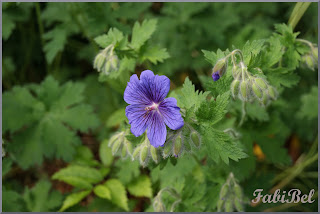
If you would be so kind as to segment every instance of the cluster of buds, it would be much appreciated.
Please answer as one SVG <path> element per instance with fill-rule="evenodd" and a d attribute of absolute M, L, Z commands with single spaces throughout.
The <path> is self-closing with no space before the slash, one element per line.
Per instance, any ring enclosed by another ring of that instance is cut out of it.
<path fill-rule="evenodd" d="M 232 95 L 235 99 L 237 97 L 243 101 L 247 102 L 248 101 L 252 101 L 255 99 L 259 100 L 260 104 L 267 105 L 271 100 L 275 100 L 277 96 L 277 93 L 274 87 L 273 87 L 264 79 L 260 77 L 253 76 L 248 70 L 242 61 L 241 61 L 239 66 L 235 65 L 232 70 L 232 74 L 234 79 L 231 85 L 231 89 Z"/>
<path fill-rule="evenodd" d="M 162 197 L 165 192 L 166 192 L 172 197 L 175 199 L 174 203 L 171 205 L 170 212 L 173 212 L 176 206 L 177 205 L 181 202 L 181 198 L 180 196 L 175 189 L 170 187 L 166 187 L 166 188 L 160 190 L 156 196 L 153 201 L 153 208 L 155 212 L 167 212 L 166 208 L 162 200 Z"/>
<path fill-rule="evenodd" d="M 199 148 L 201 144 L 201 138 L 199 133 L 195 130 L 188 124 L 186 124 L 182 129 L 176 132 L 169 132 L 167 141 L 165 144 L 162 152 L 163 158 L 166 158 L 170 156 L 179 157 L 185 152 L 190 152 L 192 151 L 192 147 Z"/>
<path fill-rule="evenodd" d="M 212 77 L 214 81 L 216 81 L 220 79 L 220 77 L 224 75 L 227 69 L 228 65 L 228 58 L 226 57 L 224 58 L 223 58 L 219 60 L 218 61 L 215 65 L 212 70 Z"/>
<path fill-rule="evenodd" d="M 139 159 L 140 165 L 144 166 L 143 167 L 147 166 L 148 163 L 151 158 L 155 163 L 157 163 L 159 162 L 159 158 L 158 149 L 157 149 L 151 145 L 146 135 L 144 140 L 141 144 L 136 147 L 132 155 L 132 160 L 134 160 Z"/>
<path fill-rule="evenodd" d="M 303 44 L 307 44 L 309 46 L 310 50 L 309 52 L 302 56 L 301 62 L 307 66 L 307 68 L 308 68 L 313 71 L 318 67 L 318 47 L 317 47 L 310 42 L 306 40 L 300 39 L 296 40 L 299 41 L 303 43 Z"/>
<path fill-rule="evenodd" d="M 118 70 L 120 65 L 118 57 L 115 53 L 114 50 L 114 45 L 108 45 L 104 50 L 100 51 L 97 55 L 94 60 L 94 68 L 98 70 L 98 72 L 102 72 L 106 75 L 110 74 L 111 72 L 116 71 Z"/>
<path fill-rule="evenodd" d="M 122 132 L 117 133 L 110 138 L 108 145 L 111 149 L 112 150 L 112 154 L 114 155 L 119 151 L 121 151 L 121 156 L 124 160 L 125 159 L 128 157 L 132 157 L 133 151 L 131 142 L 127 140 L 126 136 L 125 138 L 126 133 L 124 131 Z"/>
<path fill-rule="evenodd" d="M 235 179 L 233 173 L 230 173 L 230 174 L 226 182 L 221 188 L 218 202 L 217 206 L 218 212 L 232 212 L 236 210 L 237 211 L 242 212 L 244 211 L 243 200 L 242 202 L 243 197 L 243 193 L 241 188 Z"/>

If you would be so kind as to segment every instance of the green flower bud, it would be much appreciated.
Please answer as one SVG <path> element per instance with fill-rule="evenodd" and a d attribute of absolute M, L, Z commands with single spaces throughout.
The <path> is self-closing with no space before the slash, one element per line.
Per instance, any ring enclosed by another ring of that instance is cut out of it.
<path fill-rule="evenodd" d="M 140 163 L 141 165 L 145 165 L 146 159 L 147 161 L 148 153 L 148 146 L 144 146 L 141 150 L 140 155 Z"/>
<path fill-rule="evenodd" d="M 259 78 L 255 78 L 254 82 L 255 80 L 255 82 L 262 90 L 267 89 L 267 85 L 263 79 Z"/>
<path fill-rule="evenodd" d="M 125 158 L 127 155 L 127 149 L 125 145 L 123 145 L 122 150 L 121 154 L 122 152 L 121 156 L 122 154 L 122 158 Z"/>
<path fill-rule="evenodd" d="M 150 149 L 151 156 L 154 162 L 157 163 L 158 163 L 158 156 L 157 151 L 155 147 L 151 146 Z"/>
<path fill-rule="evenodd" d="M 219 201 L 218 199 L 217 207 L 217 211 L 220 212 L 222 211 L 223 207 L 225 201 L 220 199 Z"/>
<path fill-rule="evenodd" d="M 239 91 L 239 89 L 240 81 L 235 79 L 231 84 L 231 88 L 232 96 L 235 97 L 238 95 Z"/>
<path fill-rule="evenodd" d="M 225 212 L 233 212 L 233 201 L 229 199 L 225 201 Z"/>
<path fill-rule="evenodd" d="M 127 143 L 127 151 L 129 155 L 131 155 L 133 151 L 132 144 L 131 143 Z"/>
<path fill-rule="evenodd" d="M 163 157 L 165 158 L 169 156 L 172 150 L 172 142 L 171 141 L 166 143 L 165 142 L 165 146 L 163 152 Z"/>
<path fill-rule="evenodd" d="M 103 68 L 104 75 L 105 74 L 109 74 L 111 71 L 111 64 L 110 60 L 107 60 Z"/>
<path fill-rule="evenodd" d="M 191 139 L 194 145 L 198 148 L 200 147 L 201 141 L 200 137 L 196 131 L 192 131 L 190 137 L 191 135 Z"/>
<path fill-rule="evenodd" d="M 117 135 L 113 135 L 110 139 L 108 143 L 108 146 L 111 147 L 112 147 L 112 146 L 117 139 L 119 138 L 119 134 L 115 134 Z"/>
<path fill-rule="evenodd" d="M 225 196 L 228 194 L 229 190 L 229 185 L 225 184 L 224 184 L 221 189 L 220 192 L 220 197 L 219 195 L 220 199 L 225 200 Z"/>
<path fill-rule="evenodd" d="M 268 101 L 269 101 L 269 97 L 266 91 L 264 91 L 263 94 L 261 101 L 263 105 L 267 105 Z"/>
<path fill-rule="evenodd" d="M 240 199 L 242 198 L 242 191 L 241 187 L 237 184 L 235 184 L 234 187 L 235 196 Z"/>
<path fill-rule="evenodd" d="M 261 99 L 263 94 L 262 93 L 261 89 L 254 83 L 252 85 L 252 90 L 256 96 L 260 99 Z"/>
<path fill-rule="evenodd" d="M 141 150 L 141 146 L 137 146 L 139 147 L 136 147 L 132 155 L 132 158 L 135 159 L 137 157 Z"/>
<path fill-rule="evenodd" d="M 98 53 L 94 60 L 94 68 L 98 70 L 98 72 L 100 72 L 104 62 L 105 62 L 105 55 L 103 53 L 99 53 L 99 55 Z"/>
<path fill-rule="evenodd" d="M 275 89 L 271 86 L 268 87 L 268 92 L 270 97 L 275 100 L 276 98 L 276 93 Z"/>
<path fill-rule="evenodd" d="M 242 81 L 240 84 L 240 88 L 241 96 L 243 100 L 247 100 L 248 98 L 249 86 L 248 81 Z"/>
<path fill-rule="evenodd" d="M 309 69 L 314 71 L 314 69 L 316 66 L 315 60 L 311 54 L 310 54 L 303 56 L 303 60 L 306 64 Z"/>
<path fill-rule="evenodd" d="M 174 148 L 173 152 L 174 150 L 174 155 L 177 157 L 180 153 L 182 150 L 182 139 L 180 135 L 177 137 L 176 138 L 174 144 Z"/>
<path fill-rule="evenodd" d="M 118 70 L 119 66 L 119 61 L 117 55 L 112 55 L 110 59 L 109 58 L 110 62 L 111 67 L 110 65 L 111 71 L 115 71 Z"/>
<path fill-rule="evenodd" d="M 120 139 L 116 140 L 112 147 L 112 154 L 115 155 L 115 154 L 118 150 L 120 147 L 122 143 Z"/>
<path fill-rule="evenodd" d="M 239 199 L 235 198 L 234 201 L 234 205 L 237 211 L 239 212 L 243 212 L 244 210 L 244 209 L 243 205 Z"/>
<path fill-rule="evenodd" d="M 318 47 L 314 47 L 313 49 L 312 47 L 312 54 L 316 62 L 318 61 Z"/>
<path fill-rule="evenodd" d="M 212 70 L 212 73 L 214 73 L 218 72 L 220 77 L 223 75 L 224 75 L 225 72 L 227 68 L 227 60 L 224 58 L 223 58 L 219 60 L 218 61 L 215 65 Z"/>

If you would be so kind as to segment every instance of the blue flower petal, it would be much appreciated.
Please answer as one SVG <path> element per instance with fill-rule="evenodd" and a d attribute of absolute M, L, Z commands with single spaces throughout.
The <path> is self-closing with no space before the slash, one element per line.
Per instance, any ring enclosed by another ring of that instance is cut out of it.
<path fill-rule="evenodd" d="M 174 130 L 180 129 L 184 124 L 183 118 L 182 117 L 180 113 L 180 109 L 181 108 L 177 107 L 177 100 L 174 98 L 166 98 L 161 102 L 159 106 L 159 110 L 164 119 L 165 124 L 171 129 Z"/>
<path fill-rule="evenodd" d="M 149 119 L 151 115 L 152 114 L 148 114 L 148 113 L 145 109 L 146 105 L 134 104 L 126 107 L 126 115 L 129 121 L 129 124 L 131 124 L 131 132 L 137 137 L 144 133 L 147 127 Z"/>
<path fill-rule="evenodd" d="M 147 132 L 147 136 L 150 142 L 150 144 L 156 148 L 163 145 L 165 143 L 167 132 L 165 124 L 163 118 L 158 112 L 154 111 L 153 111 L 149 121 Z"/>

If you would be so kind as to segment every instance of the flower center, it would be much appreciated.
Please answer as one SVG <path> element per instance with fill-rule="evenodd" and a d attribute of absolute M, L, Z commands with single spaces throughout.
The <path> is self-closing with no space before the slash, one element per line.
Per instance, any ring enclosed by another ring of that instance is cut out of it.
<path fill-rule="evenodd" d="M 158 110 L 158 108 L 159 104 L 155 103 L 154 103 L 150 106 L 148 106 L 144 109 L 147 111 Z"/>

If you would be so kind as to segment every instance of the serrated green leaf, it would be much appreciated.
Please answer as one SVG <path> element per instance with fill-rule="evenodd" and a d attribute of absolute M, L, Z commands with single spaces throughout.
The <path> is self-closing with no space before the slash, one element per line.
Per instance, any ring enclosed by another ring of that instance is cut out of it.
<path fill-rule="evenodd" d="M 121 182 L 119 180 L 115 179 L 109 179 L 105 184 L 110 191 L 111 193 L 111 201 L 115 204 L 127 211 L 129 210 L 128 203 L 128 199 L 126 193 L 125 188 Z"/>
<path fill-rule="evenodd" d="M 247 41 L 245 45 L 243 46 L 242 51 L 244 58 L 244 60 L 245 64 L 249 65 L 251 60 L 256 56 L 259 54 L 262 49 L 265 42 L 266 41 L 262 39 L 260 40 L 255 40 L 251 42 Z"/>
<path fill-rule="evenodd" d="M 152 191 L 151 182 L 149 177 L 145 175 L 141 175 L 128 184 L 128 190 L 130 193 L 131 194 L 138 197 L 146 197 L 151 198 L 152 196 Z"/>
<path fill-rule="evenodd" d="M 39 212 L 52 211 L 52 209 L 56 208 L 61 204 L 62 200 L 62 195 L 55 191 L 54 192 L 50 192 L 51 187 L 51 183 L 49 181 L 45 180 L 41 180 L 31 189 L 26 188 L 25 191 L 23 195 L 24 201 L 26 202 L 27 210 L 31 212 Z"/>
<path fill-rule="evenodd" d="M 122 40 L 123 40 L 124 36 L 123 33 L 116 28 L 111 28 L 108 32 L 108 33 L 97 37 L 94 39 L 97 44 L 102 48 L 105 48 L 111 44 L 116 45 Z"/>
<path fill-rule="evenodd" d="M 225 56 L 225 55 L 219 48 L 216 53 L 212 51 L 202 50 L 201 50 L 204 54 L 204 56 L 209 63 L 213 66 L 217 63 L 218 60 L 224 58 Z"/>
<path fill-rule="evenodd" d="M 95 186 L 93 190 L 94 192 L 98 197 L 110 200 L 111 198 L 111 193 L 107 186 L 103 185 L 99 185 Z"/>
<path fill-rule="evenodd" d="M 70 207 L 71 207 L 77 204 L 78 203 L 88 195 L 90 194 L 91 190 L 84 190 L 86 191 L 82 191 L 74 193 L 73 193 L 67 196 L 63 203 L 62 207 L 60 208 L 59 212 L 62 212 Z"/>
<path fill-rule="evenodd" d="M 181 93 L 177 95 L 177 102 L 179 107 L 183 107 L 187 109 L 189 109 L 194 106 L 194 107 L 196 110 L 205 99 L 206 101 L 206 98 L 209 93 L 210 92 L 203 92 L 196 90 L 195 91 L 195 87 L 189 79 L 188 77 L 187 77 L 184 82 L 183 87 L 181 90 Z"/>
<path fill-rule="evenodd" d="M 142 58 L 141 56 L 141 61 L 144 62 L 145 60 L 149 60 L 151 63 L 156 64 L 159 62 L 163 62 L 166 59 L 170 57 L 169 53 L 168 53 L 166 48 L 162 48 L 155 46 L 150 46 L 148 45 L 144 51 L 143 49 Z"/>
<path fill-rule="evenodd" d="M 213 99 L 210 100 L 206 102 L 202 102 L 202 103 L 199 108 L 196 112 L 196 115 L 199 121 L 211 124 L 214 124 L 218 122 L 223 118 L 227 111 L 226 109 L 228 104 L 229 104 L 230 94 L 229 92 L 225 92 L 224 94 L 218 96 L 215 100 Z"/>
<path fill-rule="evenodd" d="M 120 162 L 116 162 L 116 166 L 120 169 L 119 170 L 116 175 L 122 183 L 126 185 L 141 173 L 139 169 L 140 165 L 138 161 L 133 161 L 129 159 L 127 159 Z"/>
<path fill-rule="evenodd" d="M 220 158 L 227 164 L 229 164 L 229 159 L 236 161 L 240 160 L 238 159 L 246 158 L 247 156 L 243 151 L 241 144 L 238 142 L 233 141 L 230 136 L 222 131 L 217 130 L 210 127 L 205 127 L 202 131 L 202 135 L 203 135 L 205 139 L 204 139 L 208 153 L 209 157 L 213 159 L 214 161 L 218 163 L 220 159 Z"/>
<path fill-rule="evenodd" d="M 2 197 L 3 197 L 2 201 L 3 211 L 6 212 L 17 212 L 22 211 L 22 208 L 24 204 L 23 202 L 24 202 L 22 197 L 19 193 L 12 190 L 7 190 L 3 185 L 2 193 Z"/>
<path fill-rule="evenodd" d="M 314 86 L 313 86 L 310 91 L 310 92 L 305 94 L 301 96 L 301 102 L 302 104 L 300 109 L 297 115 L 301 118 L 313 119 L 318 118 L 318 87 Z"/>
<path fill-rule="evenodd" d="M 89 167 L 85 166 L 71 165 L 67 167 L 66 167 L 55 173 L 52 177 L 52 179 L 56 179 L 62 181 L 63 181 L 69 184 L 77 187 L 88 188 L 88 189 L 92 187 L 91 183 L 92 184 L 94 184 L 98 183 L 103 180 L 103 177 L 99 170 Z"/>
<path fill-rule="evenodd" d="M 135 23 L 132 31 L 132 36 L 131 45 L 134 49 L 138 50 L 151 36 L 154 32 L 156 28 L 157 22 L 157 20 L 153 19 L 149 20 L 144 20 L 140 25 L 139 22 L 137 22 Z"/>

